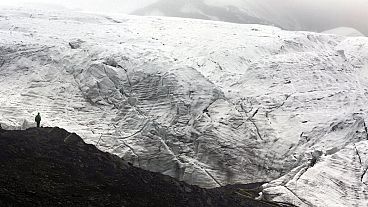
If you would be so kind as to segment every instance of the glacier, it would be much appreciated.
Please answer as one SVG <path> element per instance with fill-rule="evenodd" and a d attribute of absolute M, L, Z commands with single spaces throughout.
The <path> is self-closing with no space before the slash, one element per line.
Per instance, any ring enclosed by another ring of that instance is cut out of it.
<path fill-rule="evenodd" d="M 102 150 L 115 154 L 143 169 L 166 174 L 191 184 L 209 188 L 238 183 L 266 182 L 261 197 L 266 200 L 287 202 L 300 206 L 367 206 L 368 133 L 367 129 L 368 65 L 368 37 L 352 37 L 306 32 L 285 31 L 276 27 L 259 25 L 246 25 L 199 20 L 163 17 L 143 17 L 113 14 L 97 14 L 60 11 L 50 12 L 26 9 L 3 9 L 0 13 L 0 125 L 7 129 L 23 129 L 35 126 L 33 120 L 38 111 L 42 114 L 42 126 L 58 126 L 78 134 L 87 142 L 95 145 Z"/>

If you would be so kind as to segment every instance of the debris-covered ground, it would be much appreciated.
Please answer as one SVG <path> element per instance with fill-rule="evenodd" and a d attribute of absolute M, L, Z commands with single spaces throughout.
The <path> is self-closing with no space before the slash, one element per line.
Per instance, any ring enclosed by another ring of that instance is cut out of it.
<path fill-rule="evenodd" d="M 178 181 L 170 177 L 136 168 L 114 155 L 100 151 L 95 146 L 86 144 L 78 135 L 70 133 L 60 128 L 35 128 L 23 131 L 10 131 L 0 130 L 0 206 L 8 207 L 33 206 L 41 207 L 56 206 L 82 206 L 157 207 L 196 207 L 207 206 L 240 207 L 287 206 L 270 202 L 258 201 L 253 198 L 258 195 L 250 189 L 257 189 L 258 184 L 237 186 L 230 186 L 225 189 L 217 189 L 207 190 Z"/>

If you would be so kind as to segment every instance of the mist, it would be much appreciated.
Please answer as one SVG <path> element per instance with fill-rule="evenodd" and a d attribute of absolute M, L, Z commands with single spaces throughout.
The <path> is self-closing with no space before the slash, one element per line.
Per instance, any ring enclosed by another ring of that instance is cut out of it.
<path fill-rule="evenodd" d="M 82 11 L 99 12 L 118 12 L 127 14 L 137 9 L 141 8 L 150 4 L 157 0 L 1 0 L 0 5 L 11 6 L 32 6 L 36 7 L 42 5 L 56 6 L 55 5 L 64 7 L 66 9 Z"/>
<path fill-rule="evenodd" d="M 337 27 L 352 27 L 368 35 L 368 26 L 367 22 L 368 16 L 367 10 L 368 10 L 368 0 L 266 0 L 271 4 L 276 4 L 277 8 L 282 8 L 284 12 L 293 16 L 298 19 L 301 23 L 311 30 L 320 31 Z"/>
<path fill-rule="evenodd" d="M 368 0 L 247 0 L 204 0 L 205 4 L 210 4 L 216 6 L 224 6 L 245 7 L 249 5 L 256 5 L 259 7 L 266 6 L 272 9 L 272 12 L 279 17 L 290 16 L 300 23 L 304 29 L 318 32 L 338 27 L 351 27 L 356 29 L 368 36 L 368 25 L 366 21 L 368 18 Z M 0 5 L 7 5 L 18 6 L 43 4 L 63 6 L 64 8 L 81 11 L 102 12 L 132 13 L 138 10 L 160 1 L 161 0 L 51 0 L 1 0 Z M 197 0 L 186 0 L 190 3 Z"/>

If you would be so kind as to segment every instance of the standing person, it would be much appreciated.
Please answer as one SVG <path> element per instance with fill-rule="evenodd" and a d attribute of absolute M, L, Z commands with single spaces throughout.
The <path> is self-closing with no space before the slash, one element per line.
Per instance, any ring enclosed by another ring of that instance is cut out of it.
<path fill-rule="evenodd" d="M 37 127 L 40 127 L 41 117 L 39 112 L 35 118 L 35 122 L 37 123 Z"/>

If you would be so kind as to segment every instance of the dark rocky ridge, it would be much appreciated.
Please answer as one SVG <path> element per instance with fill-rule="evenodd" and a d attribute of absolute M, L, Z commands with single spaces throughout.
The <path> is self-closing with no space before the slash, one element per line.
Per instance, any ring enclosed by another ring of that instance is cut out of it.
<path fill-rule="evenodd" d="M 70 133 L 60 128 L 33 128 L 23 131 L 7 131 L 0 129 L 0 206 L 120 206 L 131 207 L 148 206 L 157 206 L 161 207 L 170 206 L 196 207 L 205 206 L 222 206 L 226 207 L 247 206 L 289 206 L 287 205 L 254 200 L 254 196 L 258 193 L 259 184 L 230 186 L 222 188 L 207 190 L 181 182 L 167 176 L 142 170 L 131 166 L 118 157 L 98 150 L 95 146 L 86 144 L 78 135 Z"/>

